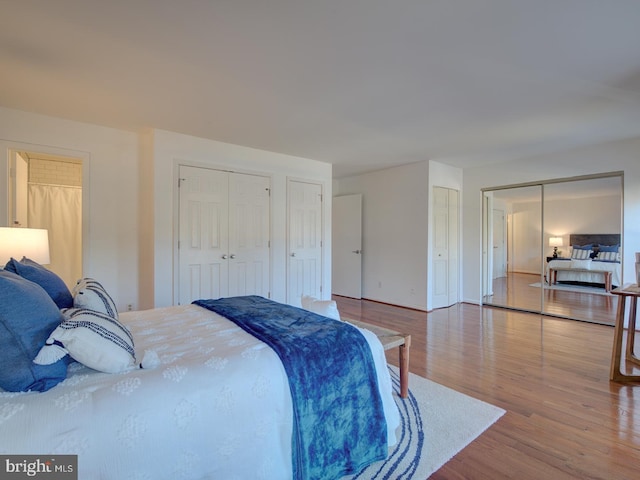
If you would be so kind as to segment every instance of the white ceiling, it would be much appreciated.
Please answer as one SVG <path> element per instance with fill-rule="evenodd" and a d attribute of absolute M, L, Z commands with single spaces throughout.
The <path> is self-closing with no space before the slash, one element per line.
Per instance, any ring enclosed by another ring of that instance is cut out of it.
<path fill-rule="evenodd" d="M 498 162 L 610 140 L 640 136 L 640 0 L 28 0 L 0 0 L 0 106 L 136 131 L 152 127 L 333 163 L 335 177 L 430 159 L 462 167 Z"/>

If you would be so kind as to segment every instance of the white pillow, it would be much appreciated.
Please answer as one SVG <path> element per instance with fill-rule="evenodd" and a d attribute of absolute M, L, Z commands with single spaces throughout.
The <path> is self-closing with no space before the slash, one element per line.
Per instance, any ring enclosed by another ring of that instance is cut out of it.
<path fill-rule="evenodd" d="M 102 313 L 118 320 L 118 313 L 114 301 L 101 284 L 92 278 L 81 278 L 77 283 L 72 292 L 74 304 L 74 308 L 91 310 Z"/>
<path fill-rule="evenodd" d="M 335 301 L 329 300 L 323 301 L 311 296 L 303 295 L 301 300 L 302 308 L 315 313 L 337 320 L 341 320 L 337 305 Z"/>
<path fill-rule="evenodd" d="M 127 327 L 114 318 L 100 312 L 84 309 L 71 308 L 63 312 L 64 319 L 58 327 L 53 331 L 36 357 L 33 363 L 45 365 L 53 363 L 68 354 L 75 360 L 93 369 L 108 373 L 119 373 L 135 366 L 135 354 L 133 338 Z"/>
<path fill-rule="evenodd" d="M 571 268 L 580 269 L 585 269 L 590 270 L 591 268 L 591 259 L 581 260 L 576 259 L 572 259 L 570 263 L 571 263 Z"/>

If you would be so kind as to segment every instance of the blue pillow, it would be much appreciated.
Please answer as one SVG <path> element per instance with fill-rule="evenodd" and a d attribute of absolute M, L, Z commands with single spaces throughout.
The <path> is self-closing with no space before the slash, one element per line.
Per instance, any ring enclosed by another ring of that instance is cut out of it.
<path fill-rule="evenodd" d="M 618 252 L 619 250 L 619 245 L 609 245 L 611 246 L 603 245 L 599 245 L 597 249 L 601 252 Z"/>
<path fill-rule="evenodd" d="M 586 244 L 586 245 L 579 246 L 581 245 L 574 245 L 571 247 L 575 250 L 592 250 L 593 246 L 593 244 Z"/>
<path fill-rule="evenodd" d="M 12 257 L 6 265 L 5 269 L 16 274 L 41 286 L 49 295 L 60 309 L 73 307 L 73 298 L 68 288 L 62 279 L 57 275 L 36 262 L 25 257 L 19 262 Z"/>
<path fill-rule="evenodd" d="M 62 359 L 50 365 L 36 365 L 33 361 L 51 333 L 62 321 L 62 313 L 42 287 L 11 272 L 0 269 L 0 387 L 8 391 L 44 391 L 48 390 L 66 378 L 67 364 Z"/>

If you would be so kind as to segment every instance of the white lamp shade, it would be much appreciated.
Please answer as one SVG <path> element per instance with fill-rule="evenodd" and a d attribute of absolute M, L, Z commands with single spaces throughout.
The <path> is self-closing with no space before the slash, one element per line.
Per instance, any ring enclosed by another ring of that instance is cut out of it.
<path fill-rule="evenodd" d="M 48 232 L 46 229 L 20 228 L 0 227 L 0 261 L 3 267 L 12 257 L 19 261 L 24 256 L 40 264 L 50 264 Z"/>
<path fill-rule="evenodd" d="M 554 247 L 562 247 L 563 245 L 563 241 L 562 237 L 550 237 L 549 240 L 549 246 Z"/>

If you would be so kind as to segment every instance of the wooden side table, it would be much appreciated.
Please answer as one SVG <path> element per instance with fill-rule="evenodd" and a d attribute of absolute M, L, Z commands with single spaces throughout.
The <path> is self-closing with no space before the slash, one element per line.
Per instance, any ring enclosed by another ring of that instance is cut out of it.
<path fill-rule="evenodd" d="M 640 358 L 635 355 L 634 350 L 636 319 L 638 298 L 640 298 L 640 287 L 636 284 L 627 284 L 610 292 L 619 295 L 615 326 L 610 375 L 610 380 L 620 382 L 640 382 L 640 375 L 629 375 L 621 373 L 620 368 L 621 364 L 622 344 L 622 340 L 624 328 L 624 316 L 626 308 L 627 299 L 630 299 L 627 341 L 625 356 L 626 360 L 640 366 Z"/>

